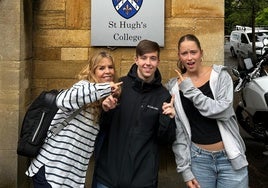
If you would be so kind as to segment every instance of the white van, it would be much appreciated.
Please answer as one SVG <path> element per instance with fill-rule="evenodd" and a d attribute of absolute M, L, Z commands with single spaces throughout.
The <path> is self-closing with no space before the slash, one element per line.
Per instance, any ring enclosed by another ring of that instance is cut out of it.
<path fill-rule="evenodd" d="M 243 58 L 249 58 L 252 53 L 252 28 L 250 27 L 240 26 L 236 26 L 236 30 L 232 31 L 230 37 L 230 50 L 233 57 L 237 57 L 237 55 L 241 56 Z M 255 36 L 256 44 L 255 42 L 256 51 L 256 55 L 258 56 L 262 54 L 263 54 L 264 50 L 261 48 L 263 48 L 263 44 L 262 40 L 266 37 L 268 38 L 268 30 L 266 30 L 259 28 L 255 28 Z"/>

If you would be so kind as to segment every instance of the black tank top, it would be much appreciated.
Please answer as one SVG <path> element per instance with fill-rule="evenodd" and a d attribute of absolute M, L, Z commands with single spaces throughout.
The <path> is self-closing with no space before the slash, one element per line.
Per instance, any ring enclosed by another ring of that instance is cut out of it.
<path fill-rule="evenodd" d="M 222 140 L 216 120 L 205 117 L 202 115 L 200 113 L 194 106 L 192 102 L 188 99 L 184 97 L 182 92 L 180 90 L 180 95 L 183 107 L 190 124 L 192 136 L 192 140 L 194 143 L 201 144 L 211 144 L 216 143 Z M 203 94 L 210 98 L 214 99 L 212 92 L 209 85 L 209 81 L 202 86 L 200 87 L 199 88 Z"/>

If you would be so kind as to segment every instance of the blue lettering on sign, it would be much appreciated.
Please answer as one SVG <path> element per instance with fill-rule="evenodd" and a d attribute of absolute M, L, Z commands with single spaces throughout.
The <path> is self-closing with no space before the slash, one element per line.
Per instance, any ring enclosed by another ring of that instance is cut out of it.
<path fill-rule="evenodd" d="M 113 5 L 115 9 L 119 14 L 120 15 L 125 18 L 128 19 L 132 17 L 140 10 L 143 0 L 112 0 L 113 4 Z"/>

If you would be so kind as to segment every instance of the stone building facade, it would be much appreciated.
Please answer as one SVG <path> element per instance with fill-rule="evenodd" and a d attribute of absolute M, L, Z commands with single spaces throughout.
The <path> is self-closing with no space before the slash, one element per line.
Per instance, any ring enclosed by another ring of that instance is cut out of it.
<path fill-rule="evenodd" d="M 74 82 L 76 73 L 85 65 L 92 54 L 100 50 L 107 50 L 114 56 L 119 76 L 126 74 L 133 61 L 135 49 L 122 47 L 114 49 L 102 47 L 90 47 L 90 18 L 91 0 L 0 0 L 0 188 L 30 187 L 30 183 L 24 172 L 30 160 L 16 155 L 16 150 L 20 127 L 25 111 L 34 97 L 43 90 L 55 88 L 66 88 Z M 177 59 L 177 41 L 180 36 L 187 33 L 196 34 L 200 40 L 205 53 L 204 62 L 208 64 L 223 64 L 224 58 L 224 0 L 209 0 L 205 1 L 199 0 L 186 1 L 182 0 L 165 0 L 165 45 L 161 50 L 160 70 L 163 77 L 163 82 L 176 75 L 174 71 Z M 174 160 L 171 152 L 170 157 L 163 157 L 161 163 L 159 188 L 177 186 L 181 181 L 175 170 Z M 86 183 L 90 185 L 91 179 L 92 161 Z"/>

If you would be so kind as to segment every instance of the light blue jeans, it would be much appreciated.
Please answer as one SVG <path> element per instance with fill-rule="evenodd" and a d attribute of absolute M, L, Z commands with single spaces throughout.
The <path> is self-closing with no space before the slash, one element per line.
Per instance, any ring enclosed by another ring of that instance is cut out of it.
<path fill-rule="evenodd" d="M 234 170 L 229 160 L 228 159 L 224 150 L 220 151 L 213 152 L 202 149 L 193 143 L 191 147 L 192 165 L 192 171 L 197 180 L 202 188 L 248 188 L 248 172 L 247 167 L 238 170 Z"/>

